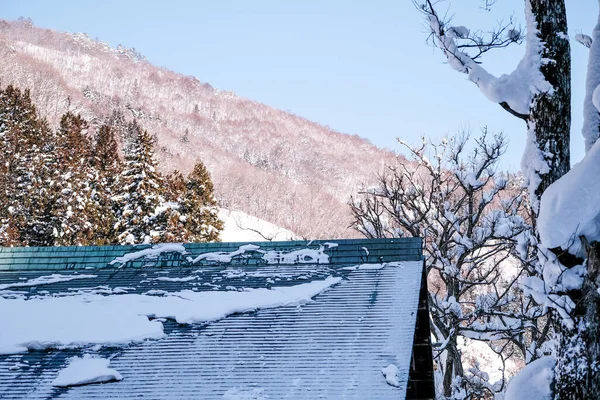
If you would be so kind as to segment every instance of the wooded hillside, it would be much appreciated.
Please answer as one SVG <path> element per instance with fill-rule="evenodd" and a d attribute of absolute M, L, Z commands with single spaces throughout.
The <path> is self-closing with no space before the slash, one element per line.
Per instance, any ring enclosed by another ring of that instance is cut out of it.
<path fill-rule="evenodd" d="M 124 127 L 135 118 L 142 128 L 157 135 L 157 154 L 162 172 L 167 173 L 177 169 L 187 175 L 198 158 L 204 162 L 213 179 L 217 200 L 221 206 L 246 212 L 291 230 L 301 236 L 311 238 L 357 236 L 349 227 L 351 219 L 347 204 L 348 198 L 363 184 L 370 184 L 375 173 L 394 161 L 395 155 L 390 151 L 381 150 L 357 136 L 345 135 L 302 118 L 214 88 L 193 77 L 185 76 L 152 65 L 133 49 L 115 48 L 82 34 L 69 34 L 35 27 L 28 19 L 14 22 L 0 21 L 0 84 L 30 89 L 32 100 L 39 112 L 54 128 L 67 110 L 89 120 L 91 131 L 117 116 Z"/>

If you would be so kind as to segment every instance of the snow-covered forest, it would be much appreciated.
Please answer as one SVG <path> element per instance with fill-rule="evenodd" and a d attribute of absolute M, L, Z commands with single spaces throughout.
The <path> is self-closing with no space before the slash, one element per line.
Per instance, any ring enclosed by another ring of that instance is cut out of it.
<path fill-rule="evenodd" d="M 115 113 L 94 132 L 89 132 L 89 124 L 79 115 L 68 112 L 62 116 L 57 129 L 51 129 L 46 120 L 40 118 L 28 92 L 9 86 L 0 92 L 0 153 L 3 161 L 0 167 L 0 246 L 15 246 L 87 245 L 166 242 L 201 242 L 218 240 L 222 224 L 217 215 L 218 211 L 209 172 L 199 159 L 187 177 L 176 171 L 166 176 L 160 173 L 154 154 L 155 138 L 134 121 L 126 123 L 121 115 Z"/>

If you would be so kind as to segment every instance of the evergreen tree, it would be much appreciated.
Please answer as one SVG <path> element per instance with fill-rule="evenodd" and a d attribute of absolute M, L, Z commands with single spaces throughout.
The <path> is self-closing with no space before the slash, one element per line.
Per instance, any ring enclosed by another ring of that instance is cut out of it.
<path fill-rule="evenodd" d="M 29 91 L 8 86 L 5 90 L 0 90 L 0 156 L 2 161 L 0 167 L 0 199 L 2 206 L 0 210 L 0 245 L 47 245 L 52 243 L 52 231 L 48 211 L 51 205 L 45 180 L 49 177 L 49 169 L 47 165 L 52 138 L 46 121 L 38 118 L 36 109 L 31 101 Z"/>
<path fill-rule="evenodd" d="M 115 192 L 115 187 L 116 181 L 123 168 L 121 159 L 119 157 L 118 148 L 118 144 L 114 134 L 114 129 L 108 125 L 102 125 L 97 133 L 93 156 L 93 163 L 96 171 L 97 177 L 93 185 L 94 195 L 94 200 L 97 202 L 99 210 L 103 215 L 102 222 L 95 227 L 96 242 L 99 244 L 114 244 L 118 243 L 117 235 L 115 230 L 116 218 L 115 214 L 112 208 L 112 197 Z"/>
<path fill-rule="evenodd" d="M 52 166 L 53 180 L 51 197 L 55 200 L 51 212 L 55 239 L 54 245 L 85 245 L 103 243 L 102 235 L 98 235 L 97 228 L 103 224 L 102 218 L 105 214 L 101 208 L 95 188 L 99 179 L 99 175 L 93 164 L 91 142 L 87 135 L 88 124 L 82 117 L 68 112 L 61 119 L 60 126 L 55 136 L 54 162 Z"/>
<path fill-rule="evenodd" d="M 135 120 L 127 127 L 132 137 L 132 142 L 127 144 L 124 150 L 124 169 L 117 179 L 114 199 L 117 221 L 115 227 L 118 234 L 119 243 L 136 243 L 154 241 L 158 240 L 165 227 L 160 225 L 161 221 L 159 217 L 164 211 L 163 178 L 158 171 L 153 149 L 155 140 L 148 132 L 140 127 Z"/>
<path fill-rule="evenodd" d="M 213 185 L 208 172 L 202 162 L 198 161 L 186 180 L 178 170 L 167 176 L 166 183 L 167 190 L 166 194 L 168 202 L 164 205 L 165 211 L 160 217 L 166 227 L 160 240 L 166 242 L 211 242 L 219 240 L 219 233 L 223 229 L 222 221 L 218 219 L 218 209 L 213 193 Z"/>
<path fill-rule="evenodd" d="M 106 118 L 106 122 L 105 125 L 110 127 L 117 142 L 124 142 L 127 135 L 128 128 L 128 124 L 122 111 L 115 109 L 110 116 Z"/>
<path fill-rule="evenodd" d="M 218 217 L 218 209 L 216 201 L 214 197 L 214 191 L 209 172 L 201 161 L 197 161 L 192 172 L 188 176 L 186 184 L 186 189 L 180 205 L 181 212 L 184 216 L 184 226 L 190 233 L 190 242 L 211 242 L 219 240 L 219 234 L 223 227 L 222 222 Z"/>
<path fill-rule="evenodd" d="M 186 182 L 184 177 L 180 171 L 176 170 L 166 177 L 166 192 L 167 206 L 165 212 L 162 216 L 166 228 L 160 240 L 163 242 L 189 242 L 193 241 L 191 232 L 189 232 L 185 224 L 186 216 L 182 214 L 181 204 L 185 195 L 186 187 Z"/>
<path fill-rule="evenodd" d="M 1 156 L 0 168 L 0 245 L 4 246 L 18 244 L 18 234 L 9 234 L 10 230 L 14 233 L 15 229 L 9 229 L 9 225 L 14 227 L 15 222 L 13 212 L 13 208 L 9 201 L 11 193 L 9 190 L 11 181 L 11 167 L 12 155 L 15 149 L 16 142 L 12 120 L 12 116 L 16 113 L 10 111 L 15 108 L 10 106 L 11 100 L 7 91 L 13 88 L 9 86 L 6 91 L 0 89 L 0 158 Z"/>
<path fill-rule="evenodd" d="M 94 149 L 94 165 L 99 170 L 106 173 L 113 173 L 120 168 L 121 161 L 118 152 L 118 144 L 114 134 L 114 130 L 108 125 L 103 125 L 99 128 Z"/>
<path fill-rule="evenodd" d="M 223 224 L 218 219 L 212 183 L 204 165 L 199 161 L 187 180 L 177 171 L 164 179 L 158 171 L 153 149 L 155 139 L 134 121 L 121 130 L 124 121 L 116 114 L 111 117 L 116 127 L 109 124 L 101 126 L 93 143 L 88 134 L 88 124 L 81 116 L 68 112 L 61 119 L 59 128 L 53 133 L 45 121 L 38 118 L 35 106 L 31 102 L 29 92 L 10 87 L 0 91 L 0 203 L 0 245 L 23 245 L 36 246 L 155 242 L 159 241 L 200 242 L 217 240 Z M 118 139 L 115 133 L 120 129 L 124 143 L 124 161 L 120 161 Z"/>

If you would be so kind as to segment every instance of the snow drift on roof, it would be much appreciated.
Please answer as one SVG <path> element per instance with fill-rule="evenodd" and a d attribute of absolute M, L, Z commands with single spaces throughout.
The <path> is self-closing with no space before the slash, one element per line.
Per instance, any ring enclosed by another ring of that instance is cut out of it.
<path fill-rule="evenodd" d="M 79 347 L 91 344 L 106 345 L 117 345 L 149 339 L 164 337 L 163 324 L 148 317 L 174 319 L 180 324 L 201 323 L 219 320 L 231 314 L 306 303 L 313 297 L 340 281 L 339 277 L 330 277 L 324 280 L 291 286 L 231 291 L 194 292 L 190 290 L 171 293 L 163 297 L 132 294 L 110 295 L 81 295 L 69 297 L 50 297 L 27 300 L 21 299 L 0 299 L 0 319 L 4 323 L 0 338 L 0 354 L 12 354 L 34 349 L 43 349 L 61 347 Z"/>
<path fill-rule="evenodd" d="M 97 383 L 103 383 L 113 381 L 119 381 L 123 379 L 120 373 L 113 369 L 109 368 L 110 360 L 102 358 L 94 358 L 86 354 L 83 358 L 75 357 L 71 359 L 67 367 L 60 371 L 58 375 L 52 383 L 53 386 L 62 387 L 78 386 Z"/>

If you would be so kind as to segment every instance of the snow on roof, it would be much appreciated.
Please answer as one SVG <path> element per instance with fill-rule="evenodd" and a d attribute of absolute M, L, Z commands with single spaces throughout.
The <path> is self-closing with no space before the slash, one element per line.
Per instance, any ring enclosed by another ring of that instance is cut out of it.
<path fill-rule="evenodd" d="M 56 387 L 68 387 L 77 386 L 95 383 L 103 383 L 113 381 L 119 381 L 123 379 L 120 373 L 113 369 L 109 368 L 110 360 L 102 358 L 98 358 L 92 357 L 86 354 L 82 357 L 75 357 L 69 361 L 69 365 L 59 372 L 57 377 L 51 384 Z"/>
<path fill-rule="evenodd" d="M 125 256 L 146 248 L 110 247 L 36 249 L 0 249 L 0 295 L 0 354 L 0 393 L 12 398 L 42 399 L 57 396 L 75 399 L 98 398 L 199 398 L 330 399 L 401 398 L 405 396 L 412 350 L 422 266 L 420 239 L 254 243 L 228 260 L 200 258 L 196 264 L 188 262 L 205 253 L 233 253 L 241 244 L 182 245 L 169 252 L 146 251 L 147 260 Z M 56 383 L 74 364 L 88 359 L 97 360 L 70 384 L 92 383 L 106 378 L 125 379 L 99 385 L 86 385 L 57 389 Z M 285 257 L 303 249 L 327 256 L 327 263 L 306 263 L 304 258 Z M 266 254 L 279 254 L 278 263 L 272 264 Z M 64 261 L 51 263 L 54 253 Z M 118 256 L 125 264 L 110 264 Z M 3 261 L 9 258 L 19 261 L 12 265 Z M 22 262 L 28 253 L 30 264 Z M 18 271 L 7 268 L 20 265 Z M 90 265 L 96 265 L 91 276 Z"/>

